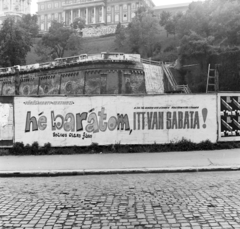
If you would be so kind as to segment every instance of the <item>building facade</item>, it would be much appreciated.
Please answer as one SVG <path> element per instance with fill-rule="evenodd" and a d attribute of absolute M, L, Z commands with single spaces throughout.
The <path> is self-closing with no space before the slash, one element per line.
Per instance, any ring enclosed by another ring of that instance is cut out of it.
<path fill-rule="evenodd" d="M 29 14 L 30 12 L 30 10 L 31 0 L 0 0 L 0 26 L 4 20 L 5 20 L 7 16 L 11 16 L 20 17 L 24 14 Z"/>
<path fill-rule="evenodd" d="M 189 7 L 189 3 L 183 3 L 179 4 L 174 4 L 170 5 L 156 6 L 154 7 L 154 11 L 155 15 L 159 17 L 160 18 L 161 13 L 164 11 L 170 12 L 171 14 L 175 14 L 179 12 L 186 13 L 186 11 L 187 11 Z"/>
<path fill-rule="evenodd" d="M 119 22 L 123 24 L 128 24 L 132 19 L 135 15 L 135 12 L 139 6 L 143 6 L 146 5 L 150 7 L 154 7 L 152 0 L 38 0 L 38 16 L 39 26 L 42 31 L 47 31 L 51 25 L 51 20 L 56 20 L 60 22 L 64 22 L 66 25 L 70 25 L 76 18 L 80 17 L 86 20 L 86 25 L 97 25 L 101 24 L 106 25 L 117 25 Z"/>

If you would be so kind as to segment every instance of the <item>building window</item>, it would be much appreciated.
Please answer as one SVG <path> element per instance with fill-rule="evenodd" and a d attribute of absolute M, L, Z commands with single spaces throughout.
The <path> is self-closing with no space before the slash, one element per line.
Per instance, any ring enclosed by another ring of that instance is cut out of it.
<path fill-rule="evenodd" d="M 51 4 L 48 4 L 48 8 L 50 9 L 51 8 Z"/>
<path fill-rule="evenodd" d="M 107 8 L 107 11 L 111 11 L 111 7 L 109 5 Z"/>
<path fill-rule="evenodd" d="M 123 21 L 127 21 L 127 14 L 124 14 L 123 17 Z"/>
<path fill-rule="evenodd" d="M 115 11 L 119 11 L 119 5 L 115 5 Z"/>
<path fill-rule="evenodd" d="M 58 3 L 56 1 L 55 6 L 56 9 L 58 7 Z"/>
<path fill-rule="evenodd" d="M 47 27 L 48 31 L 51 26 L 51 22 L 48 22 L 48 29 Z"/>
<path fill-rule="evenodd" d="M 55 13 L 55 19 L 58 19 L 58 13 Z"/>
<path fill-rule="evenodd" d="M 60 22 L 62 21 L 62 13 L 59 13 L 58 16 L 59 23 Z"/>
<path fill-rule="evenodd" d="M 41 15 L 41 20 L 44 20 L 44 15 Z"/>
<path fill-rule="evenodd" d="M 111 15 L 109 13 L 107 16 L 107 22 L 110 23 L 111 21 Z"/>
<path fill-rule="evenodd" d="M 135 3 L 132 3 L 132 9 L 135 9 Z"/>
<path fill-rule="evenodd" d="M 44 4 L 42 4 L 41 7 L 42 11 L 44 8 Z"/>
<path fill-rule="evenodd" d="M 127 4 L 124 4 L 123 6 L 123 10 L 127 10 Z"/>
<path fill-rule="evenodd" d="M 119 14 L 116 14 L 115 17 L 115 22 L 119 22 Z"/>
<path fill-rule="evenodd" d="M 44 23 L 41 23 L 41 30 L 44 31 Z"/>

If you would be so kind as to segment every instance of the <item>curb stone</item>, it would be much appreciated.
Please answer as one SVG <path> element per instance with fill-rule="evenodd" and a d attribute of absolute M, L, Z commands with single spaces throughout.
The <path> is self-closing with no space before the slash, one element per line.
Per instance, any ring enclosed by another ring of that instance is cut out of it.
<path fill-rule="evenodd" d="M 88 170 L 90 169 L 74 170 L 44 170 L 36 171 L 38 170 L 32 171 L 0 171 L 0 177 L 37 177 L 58 176 L 63 176 L 86 175 L 105 175 L 110 174 L 108 175 L 115 174 L 128 174 L 155 173 L 176 173 L 199 172 L 203 172 L 230 171 L 239 171 L 240 169 L 240 165 L 238 166 L 234 165 L 232 166 L 228 166 L 194 167 L 186 167 L 164 168 L 140 168 L 118 169 L 96 169 Z"/>

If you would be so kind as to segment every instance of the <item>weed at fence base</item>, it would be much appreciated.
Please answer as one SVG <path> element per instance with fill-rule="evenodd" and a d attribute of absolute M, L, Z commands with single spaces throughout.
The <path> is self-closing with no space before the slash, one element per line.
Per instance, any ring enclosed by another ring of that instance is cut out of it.
<path fill-rule="evenodd" d="M 194 143 L 184 138 L 177 142 L 172 142 L 168 144 L 157 144 L 155 143 L 151 145 L 121 145 L 121 142 L 111 145 L 101 146 L 96 143 L 94 143 L 89 146 L 80 147 L 80 146 L 67 147 L 63 148 L 57 147 L 52 147 L 51 143 L 47 143 L 42 147 L 39 146 L 38 142 L 34 142 L 31 146 L 30 144 L 25 145 L 21 142 L 14 143 L 13 147 L 9 149 L 0 149 L 0 156 L 9 155 L 60 155 L 83 154 L 88 154 L 111 153 L 142 153 L 165 152 L 188 151 L 212 150 L 227 149 L 240 148 L 240 142 L 215 143 L 210 142 L 209 140 L 203 141 L 199 143 Z"/>

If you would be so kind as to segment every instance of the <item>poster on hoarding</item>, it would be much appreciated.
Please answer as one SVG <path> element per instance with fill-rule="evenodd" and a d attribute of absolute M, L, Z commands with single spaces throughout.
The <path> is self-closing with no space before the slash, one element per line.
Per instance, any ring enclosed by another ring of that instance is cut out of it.
<path fill-rule="evenodd" d="M 1 95 L 4 96 L 14 96 L 15 94 L 15 77 L 13 76 L 9 77 L 5 77 L 1 78 L 1 84 L 0 82 L 1 90 Z"/>
<path fill-rule="evenodd" d="M 60 94 L 73 95 L 79 95 L 84 94 L 84 72 L 82 71 L 75 71 L 71 72 L 60 73 L 61 81 L 61 87 Z"/>
<path fill-rule="evenodd" d="M 15 136 L 15 141 L 30 144 L 37 140 L 41 146 L 49 142 L 54 146 L 86 146 L 95 143 L 101 145 L 118 144 L 162 144 L 179 141 L 184 138 L 197 143 L 206 140 L 216 143 L 216 131 L 217 127 L 216 114 L 216 95 L 160 95 L 158 96 L 147 96 L 143 97 L 129 96 L 100 96 L 78 97 L 46 97 L 42 98 L 20 97 L 15 98 Z"/>
<path fill-rule="evenodd" d="M 13 97 L 1 97 L 0 100 L 0 146 L 9 146 L 13 144 L 13 102 Z"/>
<path fill-rule="evenodd" d="M 20 76 L 20 82 L 19 91 L 19 95 L 25 96 L 36 95 L 38 94 L 38 89 L 39 79 L 36 75 L 35 73 L 28 73 L 30 74 L 25 74 Z"/>
<path fill-rule="evenodd" d="M 54 95 L 59 94 L 60 84 L 60 74 L 56 73 L 48 73 L 40 75 L 39 74 L 40 79 L 38 93 L 38 95 Z"/>
<path fill-rule="evenodd" d="M 96 71 L 97 72 L 92 72 L 92 73 L 90 72 L 86 73 L 85 90 L 85 94 L 98 95 L 101 93 L 101 77 L 100 73 Z"/>
<path fill-rule="evenodd" d="M 219 130 L 219 141 L 240 141 L 240 93 L 219 93 L 218 96 L 219 118 L 218 116 Z"/>
<path fill-rule="evenodd" d="M 147 64 L 143 64 L 145 73 L 145 78 L 146 90 L 147 94 L 163 94 L 164 92 L 164 81 L 163 83 L 164 77 L 164 73 L 162 67 L 160 66 L 151 65 Z"/>

